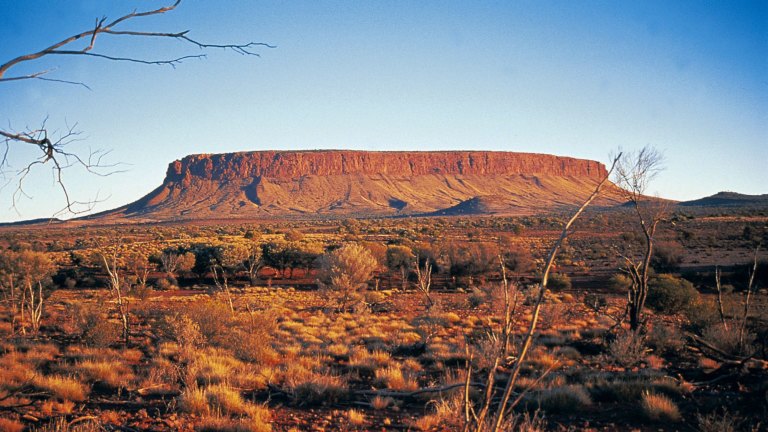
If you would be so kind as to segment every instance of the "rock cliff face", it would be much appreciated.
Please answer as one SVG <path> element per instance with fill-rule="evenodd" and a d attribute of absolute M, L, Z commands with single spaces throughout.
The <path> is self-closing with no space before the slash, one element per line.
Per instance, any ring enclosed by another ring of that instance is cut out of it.
<path fill-rule="evenodd" d="M 190 182 L 194 178 L 210 180 L 230 180 L 261 176 L 279 179 L 288 179 L 306 176 L 360 175 L 420 176 L 425 175 L 507 175 L 514 174 L 570 176 L 600 179 L 607 172 L 603 164 L 594 161 L 540 154 L 466 151 L 420 152 L 315 151 L 262 151 L 257 152 L 218 154 L 210 155 L 205 154 L 188 156 L 169 165 L 166 182 Z"/>
<path fill-rule="evenodd" d="M 471 151 L 421 152 L 382 152 L 319 150 L 315 151 L 268 151 L 192 155 L 170 163 L 164 184 L 138 201 L 105 215 L 150 220 L 207 219 L 291 217 L 352 217 L 431 214 L 502 213 L 507 214 L 528 214 L 577 204 L 587 196 L 606 173 L 606 167 L 599 162 L 541 154 Z M 617 203 L 617 196 L 609 194 L 601 200 L 604 205 Z"/>

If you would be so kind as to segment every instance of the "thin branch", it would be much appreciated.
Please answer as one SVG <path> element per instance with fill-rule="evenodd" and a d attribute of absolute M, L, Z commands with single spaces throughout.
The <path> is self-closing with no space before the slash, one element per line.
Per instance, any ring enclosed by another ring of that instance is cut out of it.
<path fill-rule="evenodd" d="M 603 186 L 608 180 L 611 174 L 616 167 L 621 157 L 621 152 L 614 159 L 609 171 L 607 175 L 596 185 L 595 189 L 568 221 L 563 228 L 559 238 L 554 244 L 550 251 L 540 284 L 539 289 L 530 324 L 511 374 L 503 394 L 501 402 L 497 410 L 496 417 L 492 430 L 497 431 L 500 429 L 508 407 L 508 403 L 515 383 L 520 372 L 525 358 L 530 348 L 533 341 L 547 288 L 548 278 L 556 256 L 567 236 L 570 228 L 573 224 L 589 205 L 597 198 Z M 515 408 L 512 404 L 509 408 Z"/>
<path fill-rule="evenodd" d="M 39 51 L 18 56 L 0 65 L 0 82 L 20 81 L 33 79 L 81 86 L 90 90 L 85 83 L 63 79 L 53 78 L 47 76 L 56 69 L 47 69 L 23 75 L 13 76 L 6 76 L 8 71 L 19 64 L 33 61 L 44 57 L 57 55 L 82 56 L 105 59 L 111 61 L 136 63 L 150 65 L 166 65 L 174 67 L 185 60 L 206 58 L 206 54 L 189 54 L 170 59 L 149 60 L 94 52 L 100 34 L 108 35 L 136 37 L 160 37 L 178 40 L 201 49 L 216 49 L 231 50 L 242 55 L 260 56 L 254 49 L 259 47 L 276 48 L 268 43 L 252 42 L 241 44 L 211 44 L 198 41 L 188 36 L 189 30 L 178 32 L 161 32 L 126 30 L 115 29 L 120 25 L 132 19 L 162 14 L 174 10 L 182 1 L 177 0 L 171 4 L 155 9 L 139 12 L 135 10 L 107 23 L 107 17 L 96 18 L 93 26 L 86 30 L 63 39 Z M 102 159 L 109 152 L 91 151 L 87 157 L 63 149 L 77 138 L 72 128 L 56 141 L 51 140 L 44 121 L 41 129 L 18 132 L 9 127 L 7 131 L 0 129 L 0 138 L 5 144 L 0 168 L 8 166 L 8 158 L 11 142 L 28 144 L 38 146 L 42 154 L 17 171 L 14 177 L 18 180 L 16 190 L 13 195 L 14 209 L 18 198 L 30 196 L 24 191 L 23 183 L 32 170 L 39 165 L 51 163 L 55 182 L 61 190 L 66 200 L 65 212 L 76 214 L 91 210 L 95 201 L 82 202 L 72 200 L 63 180 L 63 170 L 75 166 L 80 166 L 90 173 L 102 176 L 111 175 L 122 171 L 112 170 L 118 164 L 104 164 Z M 79 41 L 88 42 L 81 48 L 77 48 L 74 44 Z M 85 203 L 85 211 L 74 208 Z M 107 173 L 99 171 L 105 168 L 110 169 Z M 0 170 L 0 176 L 6 174 Z"/>

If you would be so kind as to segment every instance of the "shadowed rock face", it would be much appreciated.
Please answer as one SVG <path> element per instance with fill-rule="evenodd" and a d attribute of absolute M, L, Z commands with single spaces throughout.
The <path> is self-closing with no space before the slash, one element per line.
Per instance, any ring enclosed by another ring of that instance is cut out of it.
<path fill-rule="evenodd" d="M 319 150 L 315 151 L 264 151 L 206 155 L 191 155 L 170 164 L 163 184 L 139 201 L 100 216 L 149 220 L 296 217 L 355 217 L 415 214 L 454 214 L 452 209 L 481 214 L 527 214 L 579 204 L 606 173 L 605 165 L 594 161 L 540 154 L 472 151 L 416 152 L 380 152 Z M 615 204 L 619 199 L 609 193 L 602 204 Z"/>

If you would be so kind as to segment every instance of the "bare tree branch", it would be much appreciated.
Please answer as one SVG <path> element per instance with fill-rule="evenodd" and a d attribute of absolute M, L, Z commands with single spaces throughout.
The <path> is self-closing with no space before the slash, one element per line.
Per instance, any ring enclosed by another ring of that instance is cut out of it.
<path fill-rule="evenodd" d="M 173 10 L 180 4 L 182 0 L 177 0 L 171 4 L 155 9 L 139 12 L 135 10 L 108 23 L 106 16 L 96 19 L 94 25 L 86 30 L 65 38 L 39 51 L 18 56 L 0 65 L 0 83 L 27 80 L 38 80 L 82 86 L 90 90 L 85 83 L 63 79 L 53 78 L 47 76 L 56 69 L 45 69 L 24 75 L 8 76 L 7 73 L 16 66 L 43 58 L 57 55 L 90 57 L 119 62 L 126 62 L 153 65 L 167 65 L 174 68 L 185 60 L 206 58 L 206 54 L 190 54 L 168 59 L 151 60 L 132 57 L 94 52 L 100 35 L 124 36 L 142 38 L 165 38 L 178 40 L 202 50 L 207 49 L 217 49 L 230 50 L 242 55 L 260 56 L 254 49 L 261 47 L 274 48 L 274 45 L 258 42 L 249 42 L 241 44 L 211 44 L 198 41 L 188 36 L 189 30 L 178 32 L 143 31 L 115 29 L 126 22 L 138 18 L 163 14 Z M 71 128 L 59 136 L 55 133 L 47 131 L 44 120 L 40 129 L 17 131 L 10 127 L 6 130 L 0 129 L 0 139 L 6 144 L 0 163 L 0 175 L 4 176 L 10 167 L 9 158 L 11 144 L 27 144 L 38 147 L 40 154 L 13 174 L 17 186 L 13 194 L 12 207 L 16 207 L 17 199 L 30 196 L 23 189 L 23 182 L 31 172 L 40 165 L 51 165 L 55 182 L 62 192 L 66 201 L 63 213 L 77 214 L 90 211 L 99 200 L 77 201 L 72 198 L 65 185 L 63 171 L 72 167 L 80 167 L 92 174 L 106 176 L 120 172 L 114 169 L 118 164 L 105 164 L 102 159 L 109 153 L 98 150 L 89 152 L 87 156 L 64 149 L 67 145 L 77 140 L 80 133 Z M 80 48 L 74 47 L 77 41 L 84 41 L 88 44 Z"/>
<path fill-rule="evenodd" d="M 615 183 L 621 188 L 621 192 L 632 207 L 634 211 L 643 234 L 644 250 L 642 258 L 637 260 L 624 256 L 626 266 L 623 271 L 629 275 L 631 283 L 628 289 L 628 297 L 627 312 L 629 316 L 631 329 L 636 332 L 643 324 L 643 311 L 646 301 L 651 270 L 651 260 L 655 244 L 655 237 L 658 226 L 666 214 L 668 203 L 659 199 L 653 200 L 644 195 L 649 183 L 662 169 L 663 154 L 651 147 L 645 147 L 636 152 L 623 153 L 623 157 L 618 159 L 615 172 Z"/>

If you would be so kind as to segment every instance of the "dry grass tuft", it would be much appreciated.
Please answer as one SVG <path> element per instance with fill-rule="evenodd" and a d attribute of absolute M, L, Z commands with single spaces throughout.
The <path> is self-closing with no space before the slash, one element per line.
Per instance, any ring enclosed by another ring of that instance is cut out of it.
<path fill-rule="evenodd" d="M 359 426 L 364 424 L 366 418 L 364 413 L 358 410 L 351 409 L 347 411 L 347 419 L 350 424 L 354 425 Z"/>
<path fill-rule="evenodd" d="M 706 415 L 698 414 L 697 419 L 698 427 L 701 432 L 732 432 L 736 431 L 739 423 L 736 417 L 725 411 L 721 415 L 714 412 Z"/>
<path fill-rule="evenodd" d="M 18 421 L 6 418 L 0 418 L 0 430 L 7 432 L 23 432 L 25 429 L 25 425 Z"/>
<path fill-rule="evenodd" d="M 381 369 L 377 369 L 375 372 L 375 383 L 376 383 L 390 389 L 397 390 L 412 391 L 418 389 L 418 383 L 409 373 L 405 372 L 399 367 L 394 365 Z"/>
<path fill-rule="evenodd" d="M 374 410 L 383 410 L 387 408 L 394 403 L 394 399 L 390 397 L 386 397 L 376 396 L 371 401 L 371 405 Z"/>
<path fill-rule="evenodd" d="M 47 376 L 37 376 L 33 381 L 35 387 L 51 393 L 53 397 L 55 397 L 61 400 L 66 400 L 74 402 L 80 402 L 85 401 L 89 392 L 88 388 L 76 379 L 57 375 L 51 375 Z"/>
<path fill-rule="evenodd" d="M 227 385 L 221 384 L 217 384 L 205 388 L 205 395 L 211 408 L 215 412 L 219 412 L 232 415 L 244 415 L 248 413 L 251 405 L 245 401 L 239 391 L 232 388 Z"/>
<path fill-rule="evenodd" d="M 680 420 L 681 416 L 677 405 L 668 397 L 664 395 L 647 392 L 643 394 L 641 406 L 642 405 L 643 412 L 649 420 L 656 421 L 667 421 L 676 422 Z"/>
<path fill-rule="evenodd" d="M 179 404 L 183 411 L 197 415 L 207 415 L 210 411 L 205 391 L 200 388 L 194 387 L 192 388 L 186 388 L 182 393 L 179 399 Z"/>
<path fill-rule="evenodd" d="M 234 419 L 218 417 L 205 417 L 200 424 L 195 427 L 195 432 L 271 432 L 272 428 L 270 424 L 260 419 Z"/>
<path fill-rule="evenodd" d="M 86 381 L 93 382 L 99 381 L 108 385 L 113 388 L 126 387 L 134 378 L 131 367 L 117 360 L 85 360 L 75 364 L 72 371 L 86 380 Z"/>

